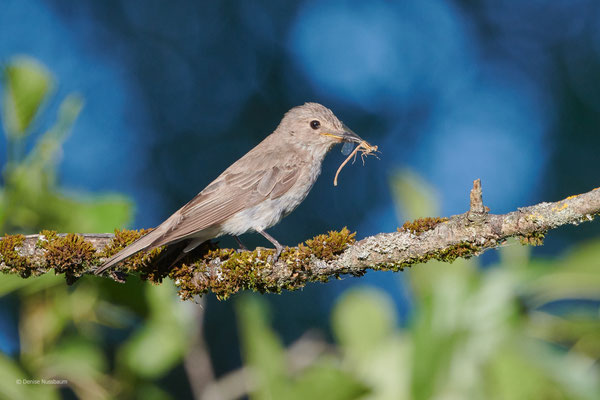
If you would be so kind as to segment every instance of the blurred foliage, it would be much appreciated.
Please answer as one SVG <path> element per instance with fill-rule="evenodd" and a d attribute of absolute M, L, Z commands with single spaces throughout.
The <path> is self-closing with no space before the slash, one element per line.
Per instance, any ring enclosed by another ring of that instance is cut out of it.
<path fill-rule="evenodd" d="M 33 120 L 45 99 L 54 86 L 54 81 L 47 69 L 36 60 L 28 57 L 19 57 L 14 59 L 4 68 L 3 75 L 3 82 L 5 89 L 3 94 L 2 117 L 5 131 L 8 136 L 14 139 L 24 136 L 29 129 Z"/>
<path fill-rule="evenodd" d="M 308 369 L 325 364 L 337 370 L 338 378 L 322 393 L 312 393 L 318 398 L 330 398 L 329 393 L 344 393 L 343 398 L 366 399 L 596 399 L 600 390 L 600 321 L 599 316 L 600 292 L 600 239 L 577 247 L 559 260 L 531 259 L 529 247 L 522 246 L 516 241 L 510 241 L 499 250 L 500 261 L 483 269 L 478 264 L 478 259 L 459 260 L 450 265 L 437 261 L 415 266 L 404 272 L 412 289 L 414 306 L 408 324 L 402 328 L 396 319 L 397 313 L 392 299 L 380 289 L 364 287 L 349 290 L 340 298 L 331 315 L 331 324 L 335 340 L 333 351 L 318 358 Z M 239 300 L 238 311 L 245 358 L 259 384 L 251 398 L 295 399 L 303 388 L 290 385 L 307 372 L 286 373 L 285 351 L 275 333 L 266 324 L 267 309 L 259 298 L 250 296 Z M 401 208 L 411 216 L 435 215 L 435 205 L 429 196 L 430 210 L 424 210 L 420 198 L 431 195 L 431 189 L 412 173 L 398 172 L 393 187 L 403 194 Z M 416 204 L 415 209 L 406 208 L 406 204 Z"/>
<path fill-rule="evenodd" d="M 511 241 L 499 250 L 499 262 L 482 269 L 477 260 L 460 260 L 451 265 L 436 262 L 415 266 L 402 274 L 413 297 L 412 315 L 404 326 L 398 322 L 394 302 L 383 292 L 372 287 L 349 290 L 338 301 L 330 317 L 334 344 L 320 343 L 326 348 L 299 368 L 296 358 L 307 355 L 287 349 L 269 323 L 269 311 L 263 298 L 255 295 L 240 296 L 236 303 L 247 390 L 254 399 L 293 399 L 316 398 L 339 399 L 520 399 L 541 398 L 564 399 L 595 399 L 599 391 L 600 324 L 598 308 L 600 301 L 600 240 L 591 240 L 557 259 L 532 259 L 529 249 Z M 176 373 L 192 351 L 197 305 L 179 301 L 171 284 L 153 286 L 131 279 L 124 285 L 93 277 L 85 277 L 69 288 L 62 279 L 48 274 L 32 280 L 3 275 L 0 280 L 0 298 L 14 302 L 19 326 L 19 350 L 13 357 L 0 354 L 0 375 L 7 381 L 0 385 L 0 399 L 58 399 L 70 390 L 79 398 L 180 398 L 188 395 L 191 377 Z M 84 102 L 74 94 L 62 100 L 54 127 L 36 136 L 35 122 L 56 83 L 45 68 L 34 60 L 21 57 L 6 63 L 3 72 L 2 120 L 7 140 L 8 163 L 3 170 L 3 185 L 0 190 L 0 227 L 7 232 L 31 232 L 46 228 L 62 231 L 105 231 L 128 223 L 133 208 L 127 199 L 116 195 L 72 194 L 60 188 L 56 171 L 62 146 Z M 414 173 L 399 171 L 390 182 L 397 199 L 399 214 L 412 218 L 438 214 L 435 192 Z M 57 385 L 15 384 L 20 379 L 67 379 L 69 390 Z"/>
<path fill-rule="evenodd" d="M 18 57 L 7 63 L 2 71 L 3 92 L 1 114 L 7 142 L 7 164 L 2 171 L 4 184 L 0 188 L 0 228 L 1 232 L 24 233 L 36 232 L 43 228 L 66 232 L 106 232 L 128 223 L 132 215 L 132 203 L 121 195 L 94 195 L 83 193 L 68 192 L 58 187 L 57 178 L 57 166 L 62 150 L 62 146 L 83 106 L 83 100 L 77 94 L 70 94 L 60 103 L 55 124 L 43 133 L 35 135 L 33 131 L 35 118 L 41 113 L 43 104 L 50 102 L 51 90 L 55 84 L 51 74 L 38 62 L 28 57 Z M 33 143 L 28 142 L 30 138 L 34 139 Z M 24 149 L 30 149 L 26 154 Z"/>
<path fill-rule="evenodd" d="M 255 296 L 248 295 L 241 298 L 237 303 L 237 313 L 240 326 L 242 330 L 242 345 L 244 349 L 247 363 L 250 367 L 252 379 L 258 387 L 253 397 L 257 399 L 329 399 L 340 400 L 360 398 L 367 392 L 366 386 L 346 372 L 338 367 L 336 360 L 330 357 L 324 357 L 291 377 L 286 371 L 286 356 L 282 344 L 268 325 L 266 318 L 267 311 L 266 302 Z"/>
<path fill-rule="evenodd" d="M 43 398 L 60 398 L 60 385 L 12 385 L 18 379 L 66 380 L 69 388 L 80 398 L 92 399 L 119 396 L 129 399 L 142 392 L 160 394 L 160 398 L 172 398 L 160 387 L 159 380 L 181 363 L 194 330 L 192 313 L 195 305 L 179 301 L 173 286 L 168 283 L 160 286 L 144 285 L 138 280 L 119 285 L 99 278 L 82 278 L 72 287 L 67 287 L 59 276 L 48 275 L 26 280 L 8 274 L 0 279 L 0 296 L 12 294 L 19 300 L 19 330 L 20 352 L 15 359 L 0 356 L 0 376 L 12 378 L 0 386 L 0 398 L 20 399 Z"/>
<path fill-rule="evenodd" d="M 600 389 L 600 323 L 598 312 L 600 271 L 596 262 L 600 257 L 600 240 L 578 247 L 562 260 L 530 260 L 529 249 L 514 241 L 500 250 L 501 262 L 485 269 L 479 268 L 476 261 L 459 260 L 451 266 L 438 262 L 413 267 L 408 274 L 415 290 L 413 315 L 406 327 L 399 327 L 393 302 L 383 291 L 373 288 L 356 288 L 345 293 L 334 308 L 331 319 L 337 356 L 326 355 L 316 361 L 314 366 L 325 362 L 335 367 L 343 378 L 331 383 L 333 387 L 346 388 L 349 381 L 354 388 L 364 386 L 369 392 L 348 393 L 348 399 L 524 399 L 541 398 L 564 399 L 596 399 Z M 253 367 L 262 384 L 252 398 L 296 398 L 296 389 L 288 386 L 286 394 L 278 395 L 284 383 L 293 378 L 286 374 L 282 346 L 267 346 L 264 342 L 277 343 L 275 333 L 264 327 L 264 305 L 260 314 L 249 313 L 247 304 L 239 309 L 246 362 Z M 552 303 L 593 299 L 594 305 L 582 304 L 558 312 Z M 591 287 L 595 284 L 595 292 L 572 290 L 578 287 Z M 264 347 L 258 357 L 259 343 Z M 595 259 L 589 257 L 593 248 Z"/>
<path fill-rule="evenodd" d="M 9 304 L 18 304 L 19 338 L 19 354 L 13 359 L 0 354 L 0 376 L 7 380 L 0 387 L 0 398 L 19 399 L 53 399 L 62 397 L 61 385 L 45 384 L 16 384 L 17 380 L 66 379 L 69 387 L 77 397 L 91 399 L 112 397 L 116 392 L 130 399 L 137 393 L 144 393 L 154 398 L 169 398 L 153 381 L 181 363 L 193 327 L 186 323 L 192 310 L 177 298 L 173 285 L 145 286 L 136 281 L 121 285 L 85 276 L 72 287 L 66 287 L 62 278 L 47 274 L 35 279 L 21 279 L 11 275 L 3 275 L 0 280 L 0 298 Z M 63 144 L 83 106 L 83 101 L 77 94 L 70 94 L 60 102 L 55 125 L 37 135 L 35 123 L 45 104 L 51 104 L 54 79 L 44 66 L 29 57 L 17 57 L 5 64 L 1 72 L 3 85 L 1 114 L 7 141 L 7 163 L 2 170 L 3 184 L 0 188 L 0 231 L 10 233 L 33 233 L 49 228 L 62 232 L 94 232 L 111 231 L 130 222 L 133 211 L 131 201 L 124 196 L 68 192 L 61 188 L 57 179 L 57 170 Z M 111 352 L 104 348 L 104 336 L 132 333 L 130 337 L 123 337 Z"/>

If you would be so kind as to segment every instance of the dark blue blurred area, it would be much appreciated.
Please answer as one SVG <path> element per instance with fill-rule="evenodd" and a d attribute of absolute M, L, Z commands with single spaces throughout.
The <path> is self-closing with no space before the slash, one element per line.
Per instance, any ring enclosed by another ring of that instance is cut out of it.
<path fill-rule="evenodd" d="M 280 241 L 291 246 L 321 232 L 346 226 L 362 237 L 401 226 L 388 183 L 395 169 L 410 167 L 438 189 L 443 215 L 465 212 L 472 180 L 483 180 L 485 202 L 496 214 L 544 200 L 554 200 L 598 186 L 600 103 L 600 3 L 590 0 L 542 2 L 476 1 L 357 1 L 251 2 L 39 0 L 2 0 L 0 7 L 0 63 L 19 53 L 36 57 L 56 75 L 58 95 L 38 124 L 43 127 L 53 120 L 59 99 L 76 90 L 87 102 L 65 147 L 61 170 L 61 184 L 72 189 L 121 192 L 130 195 L 138 206 L 134 228 L 155 226 L 274 129 L 285 111 L 309 100 L 328 106 L 350 127 L 381 150 L 381 160 L 369 159 L 363 168 L 359 162 L 343 170 L 338 188 L 331 183 L 343 156 L 336 150 L 326 160 L 321 177 L 306 200 L 295 212 L 270 231 Z M 328 285 L 313 285 L 301 292 L 274 297 L 275 323 L 289 341 L 312 325 L 324 325 L 336 295 L 350 285 L 367 281 L 385 288 L 396 298 L 402 317 L 409 311 L 399 274 L 372 273 L 360 281 L 348 278 Z M 207 338 L 215 352 L 225 354 L 214 358 L 217 371 L 226 370 L 237 351 L 230 303 L 210 301 Z M 552 232 L 543 251 L 559 251 L 577 239 L 599 234 L 597 224 Z M 267 245 L 259 235 L 244 235 L 248 246 Z M 227 237 L 221 243 L 234 245 Z"/>

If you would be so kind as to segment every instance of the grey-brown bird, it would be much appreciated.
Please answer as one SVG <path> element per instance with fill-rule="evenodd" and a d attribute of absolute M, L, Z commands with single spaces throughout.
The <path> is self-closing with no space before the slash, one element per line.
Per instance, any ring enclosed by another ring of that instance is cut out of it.
<path fill-rule="evenodd" d="M 107 260 L 95 273 L 99 274 L 138 252 L 187 240 L 189 244 L 182 251 L 186 253 L 208 240 L 227 234 L 234 236 L 239 243 L 238 235 L 251 231 L 259 232 L 276 247 L 275 260 L 284 247 L 265 231 L 293 211 L 306 197 L 320 173 L 323 160 L 328 151 L 337 143 L 346 142 L 361 143 L 362 139 L 343 124 L 328 108 L 316 103 L 306 103 L 288 111 L 274 132 L 228 168 L 195 197 L 152 231 Z"/>

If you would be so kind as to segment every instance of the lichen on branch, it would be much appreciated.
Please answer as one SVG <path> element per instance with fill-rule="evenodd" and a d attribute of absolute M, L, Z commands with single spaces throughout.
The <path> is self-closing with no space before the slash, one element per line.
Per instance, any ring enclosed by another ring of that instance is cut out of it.
<path fill-rule="evenodd" d="M 399 271 L 407 267 L 434 259 L 449 262 L 478 255 L 490 248 L 497 247 L 510 237 L 519 237 L 523 244 L 542 245 L 546 232 L 562 225 L 591 221 L 600 211 L 600 188 L 553 203 L 542 203 L 502 215 L 490 214 L 482 199 L 481 184 L 478 179 L 471 190 L 469 211 L 447 218 L 424 218 L 405 223 L 397 232 L 383 233 L 356 241 L 355 234 L 345 228 L 318 236 L 294 247 L 285 248 L 276 263 L 272 262 L 274 250 L 261 248 L 250 251 L 220 249 L 208 243 L 195 250 L 174 265 L 168 261 L 171 253 L 179 251 L 178 247 L 160 248 L 137 254 L 119 265 L 116 270 L 105 276 L 119 281 L 128 274 L 139 274 L 141 278 L 157 284 L 168 276 L 177 285 L 181 299 L 188 299 L 212 291 L 222 300 L 242 290 L 252 290 L 264 293 L 298 289 L 310 282 L 324 282 L 345 274 L 360 276 L 370 269 Z M 67 283 L 72 283 L 85 274 L 92 273 L 104 260 L 133 242 L 148 231 L 115 230 L 115 234 L 60 234 L 50 231 L 44 231 L 37 235 L 7 235 L 0 240 L 0 272 L 19 275 L 24 278 L 38 276 L 52 270 L 65 275 Z"/>

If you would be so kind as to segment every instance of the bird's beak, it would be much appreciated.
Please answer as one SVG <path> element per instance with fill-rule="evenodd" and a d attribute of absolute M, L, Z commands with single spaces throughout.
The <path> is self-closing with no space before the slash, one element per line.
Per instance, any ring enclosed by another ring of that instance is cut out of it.
<path fill-rule="evenodd" d="M 363 139 L 361 138 L 353 131 L 344 124 L 343 125 L 344 131 L 342 135 L 342 137 L 343 141 L 347 142 L 351 142 L 358 143 L 363 142 Z"/>
<path fill-rule="evenodd" d="M 332 137 L 337 139 L 342 142 L 349 142 L 358 143 L 363 142 L 363 139 L 361 138 L 344 124 L 343 125 L 343 129 L 341 132 L 331 133 L 322 133 L 322 135 Z"/>

